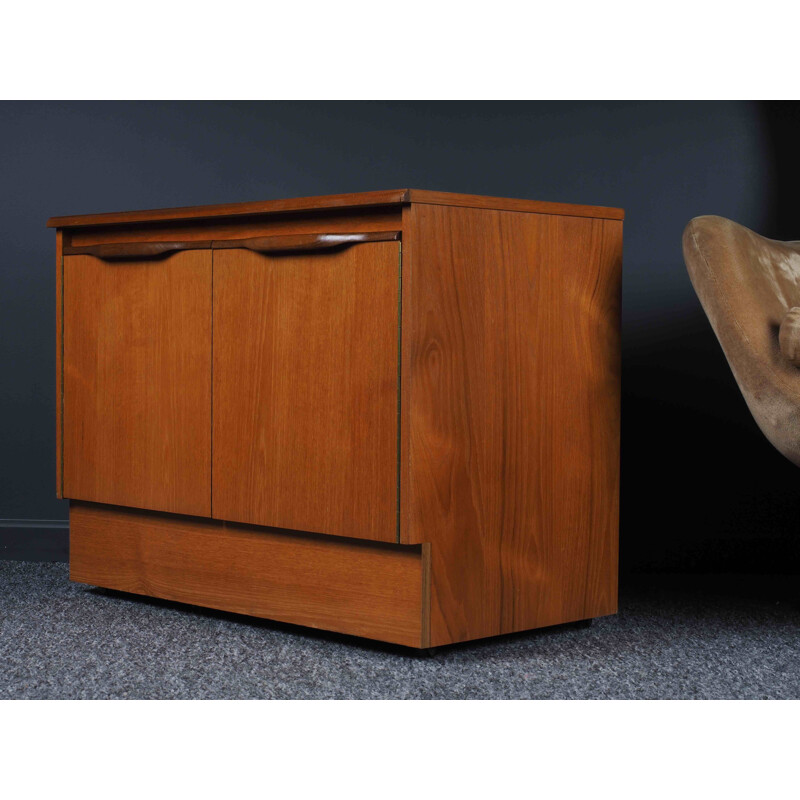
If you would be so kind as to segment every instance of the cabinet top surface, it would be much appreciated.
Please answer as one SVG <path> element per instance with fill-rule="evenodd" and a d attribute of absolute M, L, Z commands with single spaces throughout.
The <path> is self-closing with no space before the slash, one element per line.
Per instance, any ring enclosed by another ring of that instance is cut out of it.
<path fill-rule="evenodd" d="M 226 204 L 55 217 L 48 219 L 48 227 L 63 228 L 108 225 L 118 225 L 177 220 L 201 220 L 211 218 L 324 210 L 406 205 L 416 203 L 482 208 L 559 215 L 621 220 L 625 217 L 622 209 L 605 207 L 569 204 L 410 189 L 392 190 Z"/>

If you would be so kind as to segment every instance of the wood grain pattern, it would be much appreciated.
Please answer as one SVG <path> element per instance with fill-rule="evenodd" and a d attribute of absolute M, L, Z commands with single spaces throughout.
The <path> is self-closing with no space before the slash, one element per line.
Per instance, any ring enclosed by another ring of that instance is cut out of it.
<path fill-rule="evenodd" d="M 108 225 L 68 229 L 74 246 L 118 242 L 171 240 L 176 241 L 238 239 L 266 236 L 323 233 L 393 231 L 400 230 L 401 206 L 370 207 L 347 210 L 326 209 L 297 213 L 266 214 L 236 217 L 215 217 L 199 220 L 154 222 L 123 225 Z"/>
<path fill-rule="evenodd" d="M 614 613 L 616 606 L 619 464 L 619 314 L 622 222 L 415 204 L 404 218 L 403 303 L 403 432 L 407 455 L 401 475 L 401 542 L 431 542 L 431 646 Z"/>
<path fill-rule="evenodd" d="M 63 398 L 63 260 L 63 232 L 59 230 L 56 234 L 56 391 L 56 498 L 63 498 L 62 462 Z"/>
<path fill-rule="evenodd" d="M 125 242 L 76 246 L 70 246 L 64 249 L 64 255 L 90 255 L 107 260 L 122 259 L 151 258 L 168 255 L 177 251 L 203 249 L 209 249 L 212 245 L 211 241 L 156 241 L 152 242 Z"/>
<path fill-rule="evenodd" d="M 214 251 L 213 517 L 221 519 L 383 541 L 397 541 L 398 280 L 399 244 L 383 241 L 315 255 L 263 255 L 240 249 Z"/>
<path fill-rule="evenodd" d="M 557 203 L 420 190 L 401 189 L 383 191 L 241 203 L 83 215 L 53 217 L 48 222 L 49 227 L 82 227 L 102 225 L 129 224 L 150 221 L 194 220 L 260 214 L 270 214 L 323 209 L 350 209 L 373 206 L 399 205 L 412 202 L 550 214 L 616 219 L 623 219 L 622 209 L 593 206 Z"/>
<path fill-rule="evenodd" d="M 408 199 L 411 203 L 428 204 L 523 212 L 553 215 L 622 220 L 625 212 L 621 209 L 609 207 L 538 201 L 525 199 L 493 197 L 487 196 L 418 190 L 408 190 Z"/>
<path fill-rule="evenodd" d="M 212 245 L 213 249 L 230 249 L 241 248 L 264 253 L 270 252 L 307 251 L 326 250 L 363 243 L 389 241 L 396 241 L 400 239 L 400 231 L 387 231 L 383 232 L 301 234 L 258 237 L 235 240 L 214 241 Z"/>
<path fill-rule="evenodd" d="M 72 498 L 198 515 L 210 515 L 211 455 L 211 251 L 182 251 L 162 261 L 133 261 L 111 264 L 91 256 L 64 257 L 64 495 Z"/>
<path fill-rule="evenodd" d="M 421 646 L 422 559 L 420 548 L 359 542 L 341 538 L 289 533 L 199 519 L 73 502 L 70 506 L 70 577 L 72 581 L 391 642 L 417 648 Z"/>

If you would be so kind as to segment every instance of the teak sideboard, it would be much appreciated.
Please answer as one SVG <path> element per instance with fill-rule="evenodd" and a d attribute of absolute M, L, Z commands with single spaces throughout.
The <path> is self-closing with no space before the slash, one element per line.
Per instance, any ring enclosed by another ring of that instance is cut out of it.
<path fill-rule="evenodd" d="M 617 209 L 411 190 L 398 190 L 288 200 L 52 218 L 57 244 L 57 493 L 70 501 L 70 577 L 83 583 L 423 648 L 612 614 L 617 604 L 620 403 L 619 326 L 623 212 Z"/>

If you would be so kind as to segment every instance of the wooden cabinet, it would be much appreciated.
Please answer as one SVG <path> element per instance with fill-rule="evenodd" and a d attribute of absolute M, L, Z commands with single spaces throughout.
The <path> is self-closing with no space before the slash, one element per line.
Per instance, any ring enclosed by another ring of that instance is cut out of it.
<path fill-rule="evenodd" d="M 58 494 L 71 500 L 71 578 L 82 582 L 421 647 L 427 647 L 600 616 L 616 611 L 619 466 L 619 316 L 623 213 L 616 209 L 402 190 L 256 203 L 56 218 L 58 301 Z"/>

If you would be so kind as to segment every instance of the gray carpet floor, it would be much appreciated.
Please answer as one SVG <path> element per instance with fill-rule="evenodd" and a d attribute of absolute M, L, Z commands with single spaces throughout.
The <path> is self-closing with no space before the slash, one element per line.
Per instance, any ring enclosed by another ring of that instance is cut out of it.
<path fill-rule="evenodd" d="M 800 581 L 796 578 L 731 577 L 642 578 L 624 583 L 618 616 L 595 620 L 590 627 L 565 626 L 440 649 L 429 655 L 362 640 L 70 584 L 67 564 L 0 561 L 0 699 L 25 698 L 388 698 L 494 699 L 515 698 L 800 698 Z"/>

